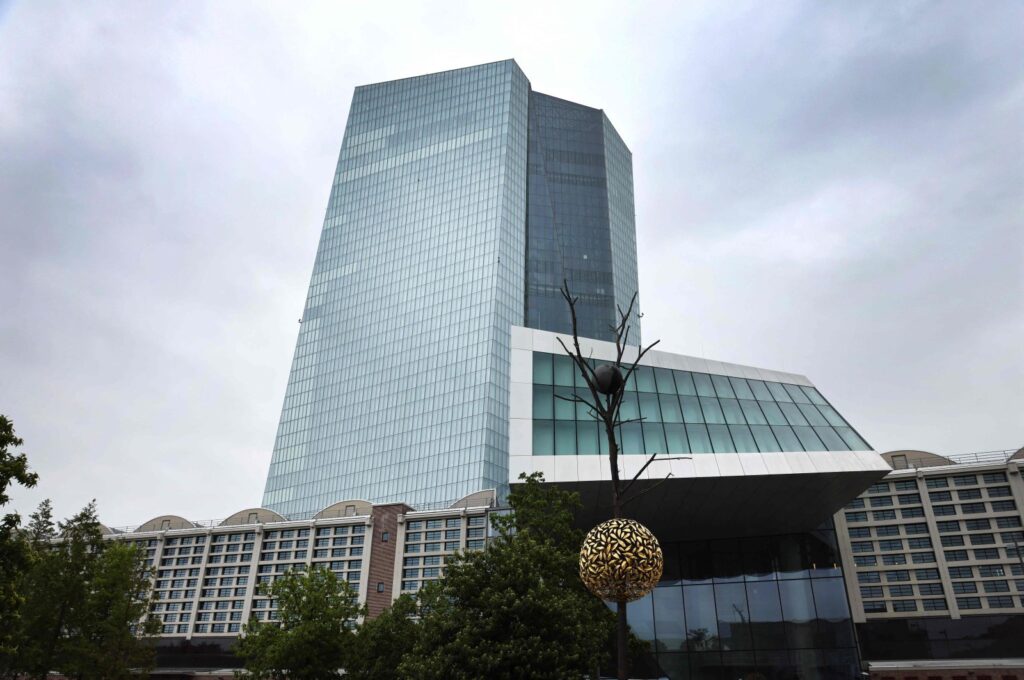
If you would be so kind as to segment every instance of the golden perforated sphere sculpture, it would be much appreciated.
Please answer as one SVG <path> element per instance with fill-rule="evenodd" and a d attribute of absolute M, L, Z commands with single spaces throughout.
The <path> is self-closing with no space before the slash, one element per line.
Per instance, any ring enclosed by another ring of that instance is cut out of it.
<path fill-rule="evenodd" d="M 653 589 L 661 578 L 663 567 L 663 555 L 657 539 L 645 526 L 632 519 L 611 519 L 595 527 L 587 534 L 580 551 L 580 577 L 588 589 L 603 600 L 612 601 L 632 601 L 641 598 Z"/>

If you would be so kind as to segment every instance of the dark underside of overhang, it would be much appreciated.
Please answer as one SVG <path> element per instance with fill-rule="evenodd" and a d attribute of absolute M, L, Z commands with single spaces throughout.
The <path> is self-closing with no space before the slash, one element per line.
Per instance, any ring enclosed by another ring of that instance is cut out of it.
<path fill-rule="evenodd" d="M 884 476 L 884 470 L 853 472 L 687 478 L 670 478 L 659 480 L 638 480 L 625 495 L 627 500 L 622 515 L 642 522 L 663 541 L 752 536 L 808 531 L 815 529 L 870 485 Z M 576 516 L 580 528 L 588 529 L 612 516 L 611 481 L 582 481 L 568 483 L 558 482 L 559 487 L 579 492 L 584 507 Z"/>

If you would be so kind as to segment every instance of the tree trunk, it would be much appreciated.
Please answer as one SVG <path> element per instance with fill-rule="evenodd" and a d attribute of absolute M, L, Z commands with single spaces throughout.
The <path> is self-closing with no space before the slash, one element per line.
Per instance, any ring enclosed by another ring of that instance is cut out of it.
<path fill-rule="evenodd" d="M 618 664 L 617 674 L 618 680 L 627 680 L 629 663 L 627 648 L 627 603 L 624 599 L 617 602 L 617 654 Z"/>

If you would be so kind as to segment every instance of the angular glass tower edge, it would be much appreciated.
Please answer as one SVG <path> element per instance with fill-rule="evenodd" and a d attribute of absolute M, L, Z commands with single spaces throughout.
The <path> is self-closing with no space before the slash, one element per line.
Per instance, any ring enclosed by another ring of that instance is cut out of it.
<path fill-rule="evenodd" d="M 515 324 L 569 332 L 569 317 L 557 288 L 565 278 L 582 299 L 581 333 L 606 338 L 616 305 L 625 306 L 637 288 L 631 155 L 602 111 L 536 93 L 514 60 L 357 87 L 353 97 L 311 278 L 262 504 L 290 517 L 308 515 L 341 499 L 360 498 L 380 503 L 400 500 L 420 507 L 449 502 L 483 488 L 507 489 L 510 329 Z M 637 314 L 631 341 L 640 339 Z"/>

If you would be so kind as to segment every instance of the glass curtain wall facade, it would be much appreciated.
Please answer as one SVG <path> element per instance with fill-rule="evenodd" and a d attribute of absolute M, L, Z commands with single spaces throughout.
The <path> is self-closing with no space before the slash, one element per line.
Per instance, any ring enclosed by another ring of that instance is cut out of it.
<path fill-rule="evenodd" d="M 631 155 L 602 111 L 539 93 L 531 93 L 529 106 L 528 201 L 526 276 L 526 327 L 568 334 L 572 330 L 570 313 L 560 291 L 564 280 L 577 298 L 578 331 L 581 336 L 603 340 L 614 340 L 612 328 L 618 320 L 616 305 L 626 310 L 631 296 L 637 291 L 637 276 Z M 638 309 L 633 311 L 630 344 L 640 344 Z"/>
<path fill-rule="evenodd" d="M 354 94 L 307 297 L 262 504 L 289 516 L 303 516 L 340 499 L 397 500 L 418 504 L 455 499 L 475 490 L 507 485 L 509 328 L 523 319 L 524 289 L 526 140 L 529 82 L 515 63 L 508 61 L 356 88 Z"/>
<path fill-rule="evenodd" d="M 513 60 L 356 88 L 351 106 L 301 324 L 262 505 L 296 518 L 344 498 L 440 505 L 482 488 L 507 489 L 510 328 L 525 325 L 560 332 L 571 331 L 568 311 L 558 289 L 564 278 L 581 298 L 578 314 L 581 334 L 607 339 L 617 305 L 624 308 L 638 288 L 630 153 L 602 111 L 536 93 Z M 631 342 L 639 342 L 639 313 L 633 310 Z"/>
<path fill-rule="evenodd" d="M 649 642 L 662 673 L 673 680 L 733 680 L 740 678 L 788 679 L 793 678 L 855 678 L 860 671 L 857 650 L 833 528 L 827 526 L 815 532 L 751 538 L 661 543 L 666 557 L 664 578 L 650 595 L 629 605 L 628 616 L 632 631 Z"/>
<path fill-rule="evenodd" d="M 620 427 L 618 440 L 624 454 L 819 451 L 867 450 L 871 449 L 815 387 L 645 366 L 640 366 L 627 386 L 619 415 L 625 423 Z M 589 390 L 568 356 L 533 353 L 533 455 L 607 455 L 607 440 L 594 414 L 584 405 L 571 401 L 576 393 L 589 399 Z"/>

